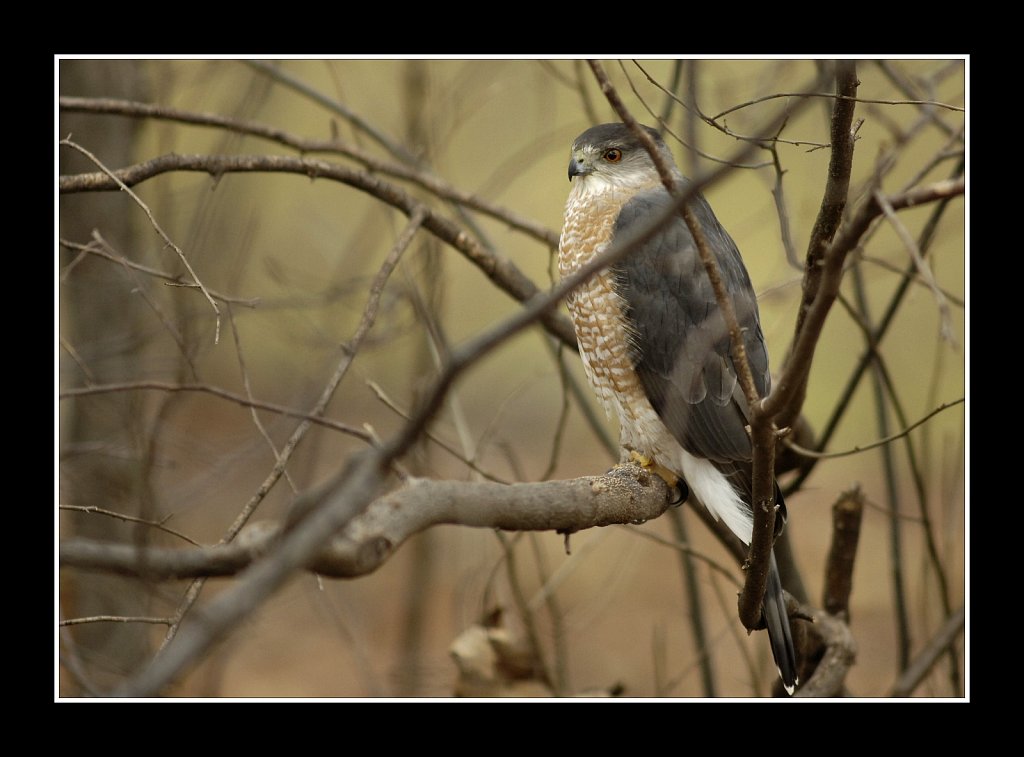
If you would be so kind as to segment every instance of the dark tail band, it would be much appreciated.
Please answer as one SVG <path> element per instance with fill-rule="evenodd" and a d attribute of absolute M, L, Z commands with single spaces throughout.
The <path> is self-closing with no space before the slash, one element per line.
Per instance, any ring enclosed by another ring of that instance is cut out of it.
<path fill-rule="evenodd" d="M 786 602 L 775 556 L 773 550 L 770 560 L 763 603 L 763 610 L 772 651 L 775 662 L 784 685 L 788 692 L 792 694 L 798 682 L 796 655 L 786 606 Z"/>

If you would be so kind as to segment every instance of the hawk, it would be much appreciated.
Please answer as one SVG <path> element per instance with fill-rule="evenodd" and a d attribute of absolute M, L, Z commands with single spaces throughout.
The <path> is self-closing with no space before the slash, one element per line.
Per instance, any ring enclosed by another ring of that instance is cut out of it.
<path fill-rule="evenodd" d="M 752 446 L 748 430 L 748 405 L 737 377 L 729 332 L 689 228 L 678 216 L 615 264 L 601 271 L 573 291 L 567 298 L 587 378 L 609 415 L 619 420 L 621 448 L 662 475 L 672 485 L 682 478 L 693 495 L 747 545 L 752 539 Z M 567 174 L 573 185 L 567 201 L 559 249 L 560 275 L 569 275 L 602 251 L 614 238 L 643 226 L 672 202 L 646 149 L 625 124 L 611 123 L 590 128 L 574 140 Z M 770 388 L 768 359 L 754 291 L 737 247 L 699 194 L 689 204 L 707 239 L 742 330 L 747 358 L 759 393 L 764 396 Z M 782 587 L 774 554 L 770 558 L 763 612 L 776 665 L 790 694 L 797 683 L 796 659 Z M 658 132 L 644 126 L 681 187 L 687 184 Z M 777 533 L 785 522 L 785 508 L 776 485 Z"/>

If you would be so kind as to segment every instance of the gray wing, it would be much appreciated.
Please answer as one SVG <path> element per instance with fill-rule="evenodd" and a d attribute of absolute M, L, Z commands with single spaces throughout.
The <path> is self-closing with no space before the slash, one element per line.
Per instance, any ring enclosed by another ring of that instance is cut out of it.
<path fill-rule="evenodd" d="M 729 333 L 692 236 L 682 218 L 678 218 L 612 268 L 632 332 L 631 358 L 651 404 L 683 448 L 694 455 L 714 461 L 724 471 L 749 475 L 751 444 L 747 430 L 747 403 L 739 385 Z M 690 204 L 715 255 L 725 287 L 732 298 L 756 386 L 762 397 L 769 388 L 768 358 L 760 325 L 754 291 L 738 250 L 702 197 Z M 670 201 L 664 189 L 640 194 L 625 205 L 615 225 L 616 235 L 646 222 Z"/>
<path fill-rule="evenodd" d="M 632 252 L 613 269 L 631 331 L 630 357 L 652 406 L 682 447 L 692 454 L 712 461 L 751 501 L 751 444 L 747 429 L 748 405 L 739 383 L 729 334 L 693 238 L 681 217 Z M 714 253 L 724 285 L 733 302 L 756 387 L 762 396 L 770 389 L 768 358 L 760 325 L 755 294 L 736 245 L 719 223 L 703 198 L 697 198 L 691 206 Z M 763 610 L 774 659 L 790 694 L 797 682 L 797 664 L 785 599 L 774 553 L 771 556 Z M 670 201 L 665 191 L 641 194 L 625 205 L 615 225 L 615 234 L 647 221 Z M 776 535 L 785 523 L 785 506 L 776 484 L 776 501 L 780 508 L 776 521 Z"/>

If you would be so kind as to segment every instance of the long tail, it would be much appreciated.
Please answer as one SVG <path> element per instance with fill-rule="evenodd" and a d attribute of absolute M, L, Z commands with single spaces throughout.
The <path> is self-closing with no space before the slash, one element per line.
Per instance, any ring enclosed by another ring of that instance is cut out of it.
<path fill-rule="evenodd" d="M 775 662 L 784 685 L 789 694 L 793 693 L 798 682 L 796 656 L 783 589 L 774 552 L 773 550 L 770 560 L 763 603 L 763 610 L 772 651 Z"/>

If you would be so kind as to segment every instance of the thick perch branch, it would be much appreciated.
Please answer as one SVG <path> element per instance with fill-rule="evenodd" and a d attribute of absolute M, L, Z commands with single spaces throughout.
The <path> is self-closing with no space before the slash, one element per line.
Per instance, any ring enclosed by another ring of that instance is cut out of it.
<path fill-rule="evenodd" d="M 465 482 L 416 479 L 375 501 L 307 561 L 306 567 L 321 575 L 336 578 L 351 578 L 369 574 L 380 568 L 408 538 L 430 527 L 445 524 L 516 531 L 552 530 L 566 533 L 615 524 L 637 524 L 659 517 L 669 506 L 669 493 L 663 480 L 632 463 L 616 467 L 604 475 L 560 481 L 506 485 L 488 482 Z M 262 521 L 243 531 L 237 542 L 193 549 L 165 549 L 71 539 L 60 546 L 61 566 L 105 571 L 156 580 L 235 575 L 271 549 L 284 530 L 280 525 Z M 311 493 L 296 503 L 296 520 L 300 520 L 322 497 Z"/>

